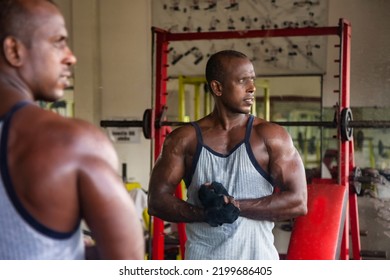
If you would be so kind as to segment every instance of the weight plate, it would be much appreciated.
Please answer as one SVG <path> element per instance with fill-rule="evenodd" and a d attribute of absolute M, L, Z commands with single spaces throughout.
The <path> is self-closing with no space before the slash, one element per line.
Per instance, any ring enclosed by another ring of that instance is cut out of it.
<path fill-rule="evenodd" d="M 340 128 L 341 140 L 344 141 L 350 141 L 353 137 L 353 128 L 349 126 L 349 121 L 350 123 L 353 119 L 352 112 L 350 108 L 343 108 L 340 115 Z"/>
<path fill-rule="evenodd" d="M 151 109 L 147 109 L 144 111 L 142 123 L 142 128 L 144 136 L 147 139 L 151 139 L 152 137 L 152 118 L 153 110 Z"/>
<path fill-rule="evenodd" d="M 358 180 L 362 177 L 362 172 L 360 168 L 358 167 L 354 167 L 354 169 L 350 174 L 350 184 L 352 185 L 354 189 L 356 194 L 359 195 L 361 192 L 362 187 L 362 183 Z"/>

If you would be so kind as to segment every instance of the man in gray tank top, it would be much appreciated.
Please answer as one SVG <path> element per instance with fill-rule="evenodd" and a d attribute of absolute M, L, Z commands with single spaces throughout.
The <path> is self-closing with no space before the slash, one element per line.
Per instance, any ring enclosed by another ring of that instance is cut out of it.
<path fill-rule="evenodd" d="M 48 0 L 0 0 L 0 201 L 0 259 L 85 259 L 81 220 L 85 220 L 95 239 L 98 259 L 144 259 L 144 239 L 141 226 L 133 204 L 118 174 L 118 159 L 114 149 L 109 140 L 99 129 L 84 121 L 62 117 L 58 114 L 40 108 L 34 101 L 40 100 L 52 102 L 62 97 L 71 77 L 71 67 L 77 61 L 67 44 L 67 32 L 63 17 L 55 4 Z"/>
<path fill-rule="evenodd" d="M 149 213 L 166 221 L 186 223 L 187 237 L 185 259 L 278 259 L 279 255 L 274 245 L 273 233 L 274 221 L 294 218 L 307 213 L 307 194 L 305 170 L 300 156 L 293 144 L 291 137 L 283 127 L 250 115 L 255 96 L 255 73 L 252 62 L 242 53 L 231 50 L 225 50 L 212 55 L 207 62 L 206 71 L 206 78 L 215 103 L 213 111 L 202 119 L 176 129 L 167 136 L 160 155 L 152 171 L 149 186 Z M 174 193 L 181 180 L 185 181 L 187 188 L 187 202 L 175 197 Z M 219 207 L 209 207 L 204 197 L 214 197 L 221 200 Z M 276 185 L 280 191 L 274 192 Z"/>

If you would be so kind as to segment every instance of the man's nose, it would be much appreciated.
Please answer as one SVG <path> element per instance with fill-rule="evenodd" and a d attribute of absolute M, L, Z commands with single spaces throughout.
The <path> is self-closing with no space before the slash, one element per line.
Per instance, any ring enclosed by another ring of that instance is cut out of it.
<path fill-rule="evenodd" d="M 77 59 L 75 55 L 73 53 L 69 47 L 68 47 L 66 51 L 65 63 L 69 65 L 69 66 L 73 65 L 77 63 Z"/>
<path fill-rule="evenodd" d="M 251 91 L 255 92 L 256 90 L 255 80 L 248 80 L 247 84 L 247 88 L 250 92 Z"/>

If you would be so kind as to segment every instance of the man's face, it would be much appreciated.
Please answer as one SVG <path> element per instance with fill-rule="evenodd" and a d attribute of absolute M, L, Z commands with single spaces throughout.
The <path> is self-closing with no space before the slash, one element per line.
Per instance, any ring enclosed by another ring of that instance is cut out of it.
<path fill-rule="evenodd" d="M 224 62 L 225 68 L 225 77 L 222 83 L 222 95 L 224 102 L 225 106 L 227 106 L 231 109 L 239 113 L 250 113 L 252 104 L 253 106 L 255 95 L 255 78 L 256 78 L 254 69 L 252 64 L 249 59 L 239 58 L 230 58 Z"/>
<path fill-rule="evenodd" d="M 35 100 L 54 101 L 62 97 L 64 89 L 69 86 L 69 79 L 71 75 L 70 67 L 76 63 L 76 59 L 67 44 L 67 32 L 63 17 L 53 5 L 47 4 L 37 12 L 33 20 L 37 27 L 31 35 L 30 46 L 26 47 L 26 59 L 21 70 L 21 74 L 31 90 Z"/>

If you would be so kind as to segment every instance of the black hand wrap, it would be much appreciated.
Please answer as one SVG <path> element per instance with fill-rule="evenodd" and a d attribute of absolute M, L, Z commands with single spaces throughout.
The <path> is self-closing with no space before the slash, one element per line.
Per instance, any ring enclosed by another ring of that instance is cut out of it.
<path fill-rule="evenodd" d="M 238 218 L 240 211 L 236 206 L 231 203 L 225 204 L 224 200 L 224 196 L 230 196 L 227 191 L 221 183 L 214 182 L 210 185 L 201 185 L 198 194 L 200 200 L 202 204 L 205 209 L 206 221 L 210 226 L 216 227 L 221 225 L 224 223 L 232 223 Z"/>

